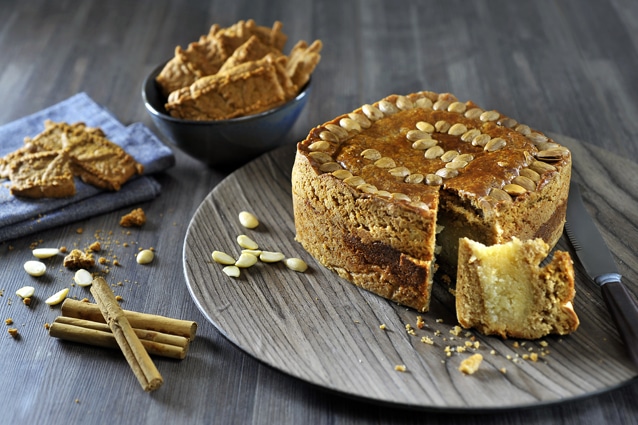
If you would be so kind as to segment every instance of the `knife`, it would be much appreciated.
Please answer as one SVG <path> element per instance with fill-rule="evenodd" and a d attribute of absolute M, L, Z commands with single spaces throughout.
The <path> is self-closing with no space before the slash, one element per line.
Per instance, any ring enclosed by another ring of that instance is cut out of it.
<path fill-rule="evenodd" d="M 638 367 L 638 306 L 621 281 L 621 277 L 612 255 L 594 222 L 584 205 L 579 186 L 572 182 L 569 192 L 565 228 L 567 235 L 575 250 L 577 256 L 590 278 L 601 287 L 603 298 L 615 322 L 620 335 L 634 364 Z"/>

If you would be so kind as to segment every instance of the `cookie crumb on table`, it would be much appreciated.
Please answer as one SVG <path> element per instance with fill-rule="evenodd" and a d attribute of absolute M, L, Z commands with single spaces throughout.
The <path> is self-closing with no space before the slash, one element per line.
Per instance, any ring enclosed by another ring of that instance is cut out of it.
<path fill-rule="evenodd" d="M 67 268 L 73 269 L 80 268 L 90 268 L 95 266 L 95 260 L 92 254 L 87 254 L 77 249 L 73 249 L 63 260 L 63 266 Z"/>
<path fill-rule="evenodd" d="M 131 227 L 135 226 L 140 227 L 145 224 L 146 220 L 146 215 L 142 208 L 138 208 L 133 210 L 129 213 L 121 217 L 120 226 L 125 227 Z"/>
<path fill-rule="evenodd" d="M 462 361 L 459 367 L 459 371 L 465 374 L 469 375 L 473 374 L 478 370 L 483 359 L 483 355 L 476 353 Z"/>

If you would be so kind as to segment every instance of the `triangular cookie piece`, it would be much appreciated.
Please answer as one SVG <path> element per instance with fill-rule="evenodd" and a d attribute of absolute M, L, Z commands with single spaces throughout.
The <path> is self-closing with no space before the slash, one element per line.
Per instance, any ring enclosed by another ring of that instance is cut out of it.
<path fill-rule="evenodd" d="M 40 198 L 47 197 L 58 198 L 71 196 L 75 194 L 75 186 L 69 164 L 68 152 L 63 151 L 49 151 L 33 153 L 24 155 L 12 162 L 10 175 L 11 183 L 10 191 L 13 195 L 31 198 Z"/>

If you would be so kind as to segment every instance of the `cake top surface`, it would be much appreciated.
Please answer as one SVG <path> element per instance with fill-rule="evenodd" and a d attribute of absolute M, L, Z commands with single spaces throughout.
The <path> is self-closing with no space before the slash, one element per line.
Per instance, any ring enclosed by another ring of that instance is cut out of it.
<path fill-rule="evenodd" d="M 418 92 L 407 95 L 391 95 L 373 104 L 367 104 L 350 113 L 342 115 L 311 130 L 307 138 L 298 145 L 298 152 L 307 156 L 317 173 L 329 173 L 363 192 L 405 201 L 424 208 L 428 207 L 441 189 L 452 191 L 478 205 L 486 201 L 493 205 L 504 204 L 538 190 L 550 180 L 561 168 L 572 165 L 570 151 L 541 133 L 494 110 L 484 110 L 471 101 L 461 102 L 449 93 Z"/>

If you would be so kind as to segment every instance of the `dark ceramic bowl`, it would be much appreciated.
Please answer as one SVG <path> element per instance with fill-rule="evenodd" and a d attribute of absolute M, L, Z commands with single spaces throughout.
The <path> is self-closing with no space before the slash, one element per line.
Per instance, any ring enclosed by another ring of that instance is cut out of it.
<path fill-rule="evenodd" d="M 143 84 L 142 95 L 146 108 L 155 124 L 170 141 L 187 154 L 214 167 L 230 166 L 245 162 L 290 141 L 285 137 L 294 124 L 307 102 L 311 89 L 311 81 L 309 81 L 297 96 L 285 104 L 273 109 L 258 114 L 226 120 L 218 120 L 202 121 L 181 119 L 170 116 L 165 109 L 166 98 L 161 92 L 155 80 L 164 65 L 162 64 L 152 71 Z"/>

